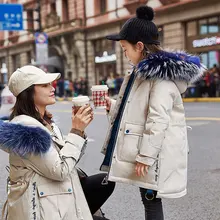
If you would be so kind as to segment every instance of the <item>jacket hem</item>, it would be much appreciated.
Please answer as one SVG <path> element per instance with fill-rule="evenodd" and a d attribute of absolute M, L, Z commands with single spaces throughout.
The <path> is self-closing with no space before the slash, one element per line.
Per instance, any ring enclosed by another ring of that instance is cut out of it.
<path fill-rule="evenodd" d="M 123 183 L 136 186 L 139 187 L 147 189 L 151 189 L 156 191 L 158 190 L 158 186 L 156 185 L 151 184 L 147 183 L 145 183 L 138 181 L 131 180 L 124 178 L 119 177 L 121 178 L 119 178 L 110 176 L 108 179 L 109 180 L 115 182 Z"/>
<path fill-rule="evenodd" d="M 172 198 L 170 199 L 180 198 L 186 195 L 187 193 L 187 189 L 185 189 L 185 190 L 178 193 L 160 193 L 158 190 L 157 197 L 160 198 Z"/>

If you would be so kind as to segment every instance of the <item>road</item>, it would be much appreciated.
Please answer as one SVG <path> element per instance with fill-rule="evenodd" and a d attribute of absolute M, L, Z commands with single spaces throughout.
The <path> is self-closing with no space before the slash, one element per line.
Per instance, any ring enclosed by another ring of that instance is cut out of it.
<path fill-rule="evenodd" d="M 165 220 L 220 220 L 220 142 L 220 103 L 185 103 L 186 114 L 187 118 L 187 124 L 193 128 L 188 132 L 190 148 L 189 161 L 188 184 L 188 194 L 184 198 L 171 200 L 167 199 L 163 201 L 164 207 Z M 116 188 L 113 194 L 103 207 L 106 216 L 112 220 L 144 220 L 144 213 L 138 189 L 135 187 L 122 184 L 117 184 Z M 91 125 L 87 131 L 90 140 L 85 154 L 80 163 L 80 167 L 84 169 L 87 173 L 91 175 L 99 172 L 99 168 L 104 156 L 100 154 L 100 150 L 105 137 L 108 121 L 103 110 L 95 110 L 95 118 Z M 67 134 L 70 128 L 71 103 L 67 102 L 60 102 L 48 108 L 53 114 L 55 120 L 65 135 Z M 0 179 L 0 206 L 2 206 L 6 197 L 5 188 L 7 173 L 5 167 L 8 162 L 8 155 L 0 150 L 0 162 L 1 160 L 0 170 L 1 174 Z"/>

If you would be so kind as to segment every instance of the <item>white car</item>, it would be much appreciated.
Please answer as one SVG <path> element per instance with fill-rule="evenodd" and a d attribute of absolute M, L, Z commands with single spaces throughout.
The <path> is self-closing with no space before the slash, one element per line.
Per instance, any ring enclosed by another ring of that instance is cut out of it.
<path fill-rule="evenodd" d="M 10 116 L 11 110 L 14 105 L 16 101 L 16 97 L 11 93 L 7 85 L 6 85 L 4 89 L 2 90 L 1 97 L 1 101 L 0 114 L 0 118 L 2 119 L 6 119 Z"/>

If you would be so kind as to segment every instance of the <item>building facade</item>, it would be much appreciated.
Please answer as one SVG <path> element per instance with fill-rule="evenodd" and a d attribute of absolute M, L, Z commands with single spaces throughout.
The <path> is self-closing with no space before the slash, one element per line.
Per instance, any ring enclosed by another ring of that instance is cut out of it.
<path fill-rule="evenodd" d="M 156 13 L 155 22 L 158 26 L 162 45 L 165 48 L 184 50 L 201 55 L 202 61 L 209 67 L 220 63 L 220 0 L 115 0 L 41 0 L 42 31 L 46 32 L 49 37 L 49 48 L 48 71 L 53 72 L 61 71 L 63 78 L 68 78 L 74 80 L 80 77 L 87 78 L 89 85 L 98 84 L 102 79 L 106 79 L 109 75 L 124 74 L 131 68 L 123 54 L 118 42 L 112 42 L 105 39 L 106 35 L 118 33 L 125 21 L 134 15 L 136 7 L 140 5 L 146 4 L 154 8 Z M 19 32 L 0 32 L 0 64 L 6 63 L 9 70 L 9 75 L 18 67 L 30 63 L 35 64 L 35 48 L 33 32 L 27 30 Z M 22 0 L 20 1 L 12 0 L 11 3 L 22 3 L 25 9 L 36 7 L 38 1 Z M 32 30 L 38 29 L 38 22 L 25 21 L 25 29 Z M 24 11 L 24 18 L 36 18 L 36 12 Z"/>

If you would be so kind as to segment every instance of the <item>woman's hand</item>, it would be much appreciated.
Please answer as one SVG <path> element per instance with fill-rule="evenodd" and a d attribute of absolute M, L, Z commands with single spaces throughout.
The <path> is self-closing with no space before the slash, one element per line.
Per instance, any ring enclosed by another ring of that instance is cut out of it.
<path fill-rule="evenodd" d="M 82 132 L 84 132 L 85 129 L 90 123 L 93 119 L 94 114 L 92 109 L 89 105 L 80 107 L 78 111 L 74 115 L 74 107 L 72 107 L 72 129 L 74 129 L 78 130 Z"/>
<path fill-rule="evenodd" d="M 111 99 L 110 98 L 106 96 L 105 99 L 107 104 L 106 105 L 106 110 L 109 111 L 110 111 L 111 105 Z"/>
<path fill-rule="evenodd" d="M 142 163 L 137 162 L 136 164 L 135 171 L 136 175 L 140 177 L 141 176 L 145 177 L 144 176 L 148 173 L 148 170 L 149 166 Z"/>

